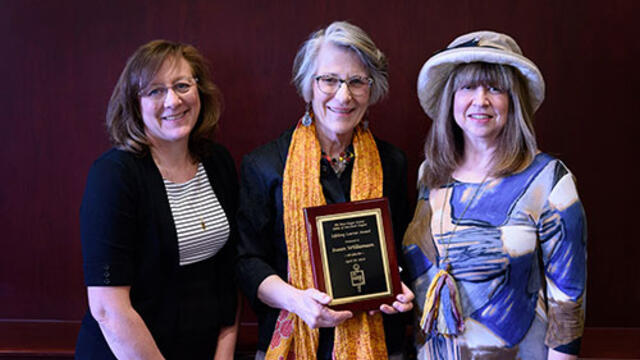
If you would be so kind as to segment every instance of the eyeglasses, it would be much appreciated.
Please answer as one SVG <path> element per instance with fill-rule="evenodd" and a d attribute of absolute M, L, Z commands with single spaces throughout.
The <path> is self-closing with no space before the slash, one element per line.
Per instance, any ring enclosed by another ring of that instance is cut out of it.
<path fill-rule="evenodd" d="M 355 76 L 346 79 L 342 79 L 332 75 L 317 75 L 314 79 L 316 80 L 319 90 L 326 94 L 332 95 L 336 93 L 344 82 L 348 89 L 353 96 L 358 96 L 365 95 L 373 83 L 373 79 L 369 77 Z"/>
<path fill-rule="evenodd" d="M 164 86 L 160 85 L 149 87 L 140 91 L 139 96 L 148 98 L 155 102 L 159 102 L 164 101 L 170 88 L 177 96 L 188 94 L 195 86 L 198 81 L 198 79 L 194 77 L 182 79 L 177 82 L 168 88 Z"/>

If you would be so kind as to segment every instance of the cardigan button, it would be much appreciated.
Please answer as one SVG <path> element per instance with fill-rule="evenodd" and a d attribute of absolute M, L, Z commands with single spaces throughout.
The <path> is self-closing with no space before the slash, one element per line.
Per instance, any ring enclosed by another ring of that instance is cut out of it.
<path fill-rule="evenodd" d="M 106 279 L 102 282 L 107 285 L 110 284 L 111 281 L 108 279 Z"/>

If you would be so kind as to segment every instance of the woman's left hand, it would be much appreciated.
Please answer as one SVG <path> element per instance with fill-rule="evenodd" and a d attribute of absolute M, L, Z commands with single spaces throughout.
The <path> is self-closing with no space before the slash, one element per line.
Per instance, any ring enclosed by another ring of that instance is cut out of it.
<path fill-rule="evenodd" d="M 410 311 L 413 307 L 413 303 L 414 295 L 412 291 L 401 281 L 402 294 L 398 294 L 396 297 L 397 301 L 393 301 L 392 305 L 384 304 L 380 305 L 379 311 L 389 315 L 404 312 Z M 370 316 L 374 314 L 379 310 L 373 310 L 369 312 Z"/>

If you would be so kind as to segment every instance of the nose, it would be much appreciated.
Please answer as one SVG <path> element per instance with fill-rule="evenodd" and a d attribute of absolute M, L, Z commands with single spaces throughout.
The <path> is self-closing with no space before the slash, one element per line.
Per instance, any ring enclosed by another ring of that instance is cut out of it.
<path fill-rule="evenodd" d="M 165 96 L 164 102 L 164 106 L 169 108 L 174 107 L 178 105 L 182 102 L 182 100 L 178 94 L 171 88 L 167 88 L 167 92 Z"/>
<path fill-rule="evenodd" d="M 487 89 L 483 86 L 477 86 L 474 92 L 473 97 L 473 103 L 474 105 L 485 106 L 489 104 L 489 99 L 487 95 Z"/>
<path fill-rule="evenodd" d="M 344 103 L 348 102 L 352 97 L 350 90 L 348 87 L 346 82 L 341 82 L 334 96 L 336 99 Z"/>

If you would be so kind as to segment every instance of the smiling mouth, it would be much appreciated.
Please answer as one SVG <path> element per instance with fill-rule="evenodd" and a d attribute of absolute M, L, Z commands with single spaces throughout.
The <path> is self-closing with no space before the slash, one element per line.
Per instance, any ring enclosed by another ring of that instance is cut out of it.
<path fill-rule="evenodd" d="M 162 119 L 168 121 L 173 121 L 183 117 L 188 111 L 187 109 L 186 111 L 171 115 L 163 116 Z"/>
<path fill-rule="evenodd" d="M 485 120 L 493 118 L 493 116 L 486 114 L 472 114 L 468 115 L 469 118 L 479 120 Z"/>
<path fill-rule="evenodd" d="M 347 108 L 343 108 L 345 109 L 338 108 L 328 107 L 332 112 L 340 114 L 348 114 L 352 112 L 353 110 L 354 109 Z"/>

